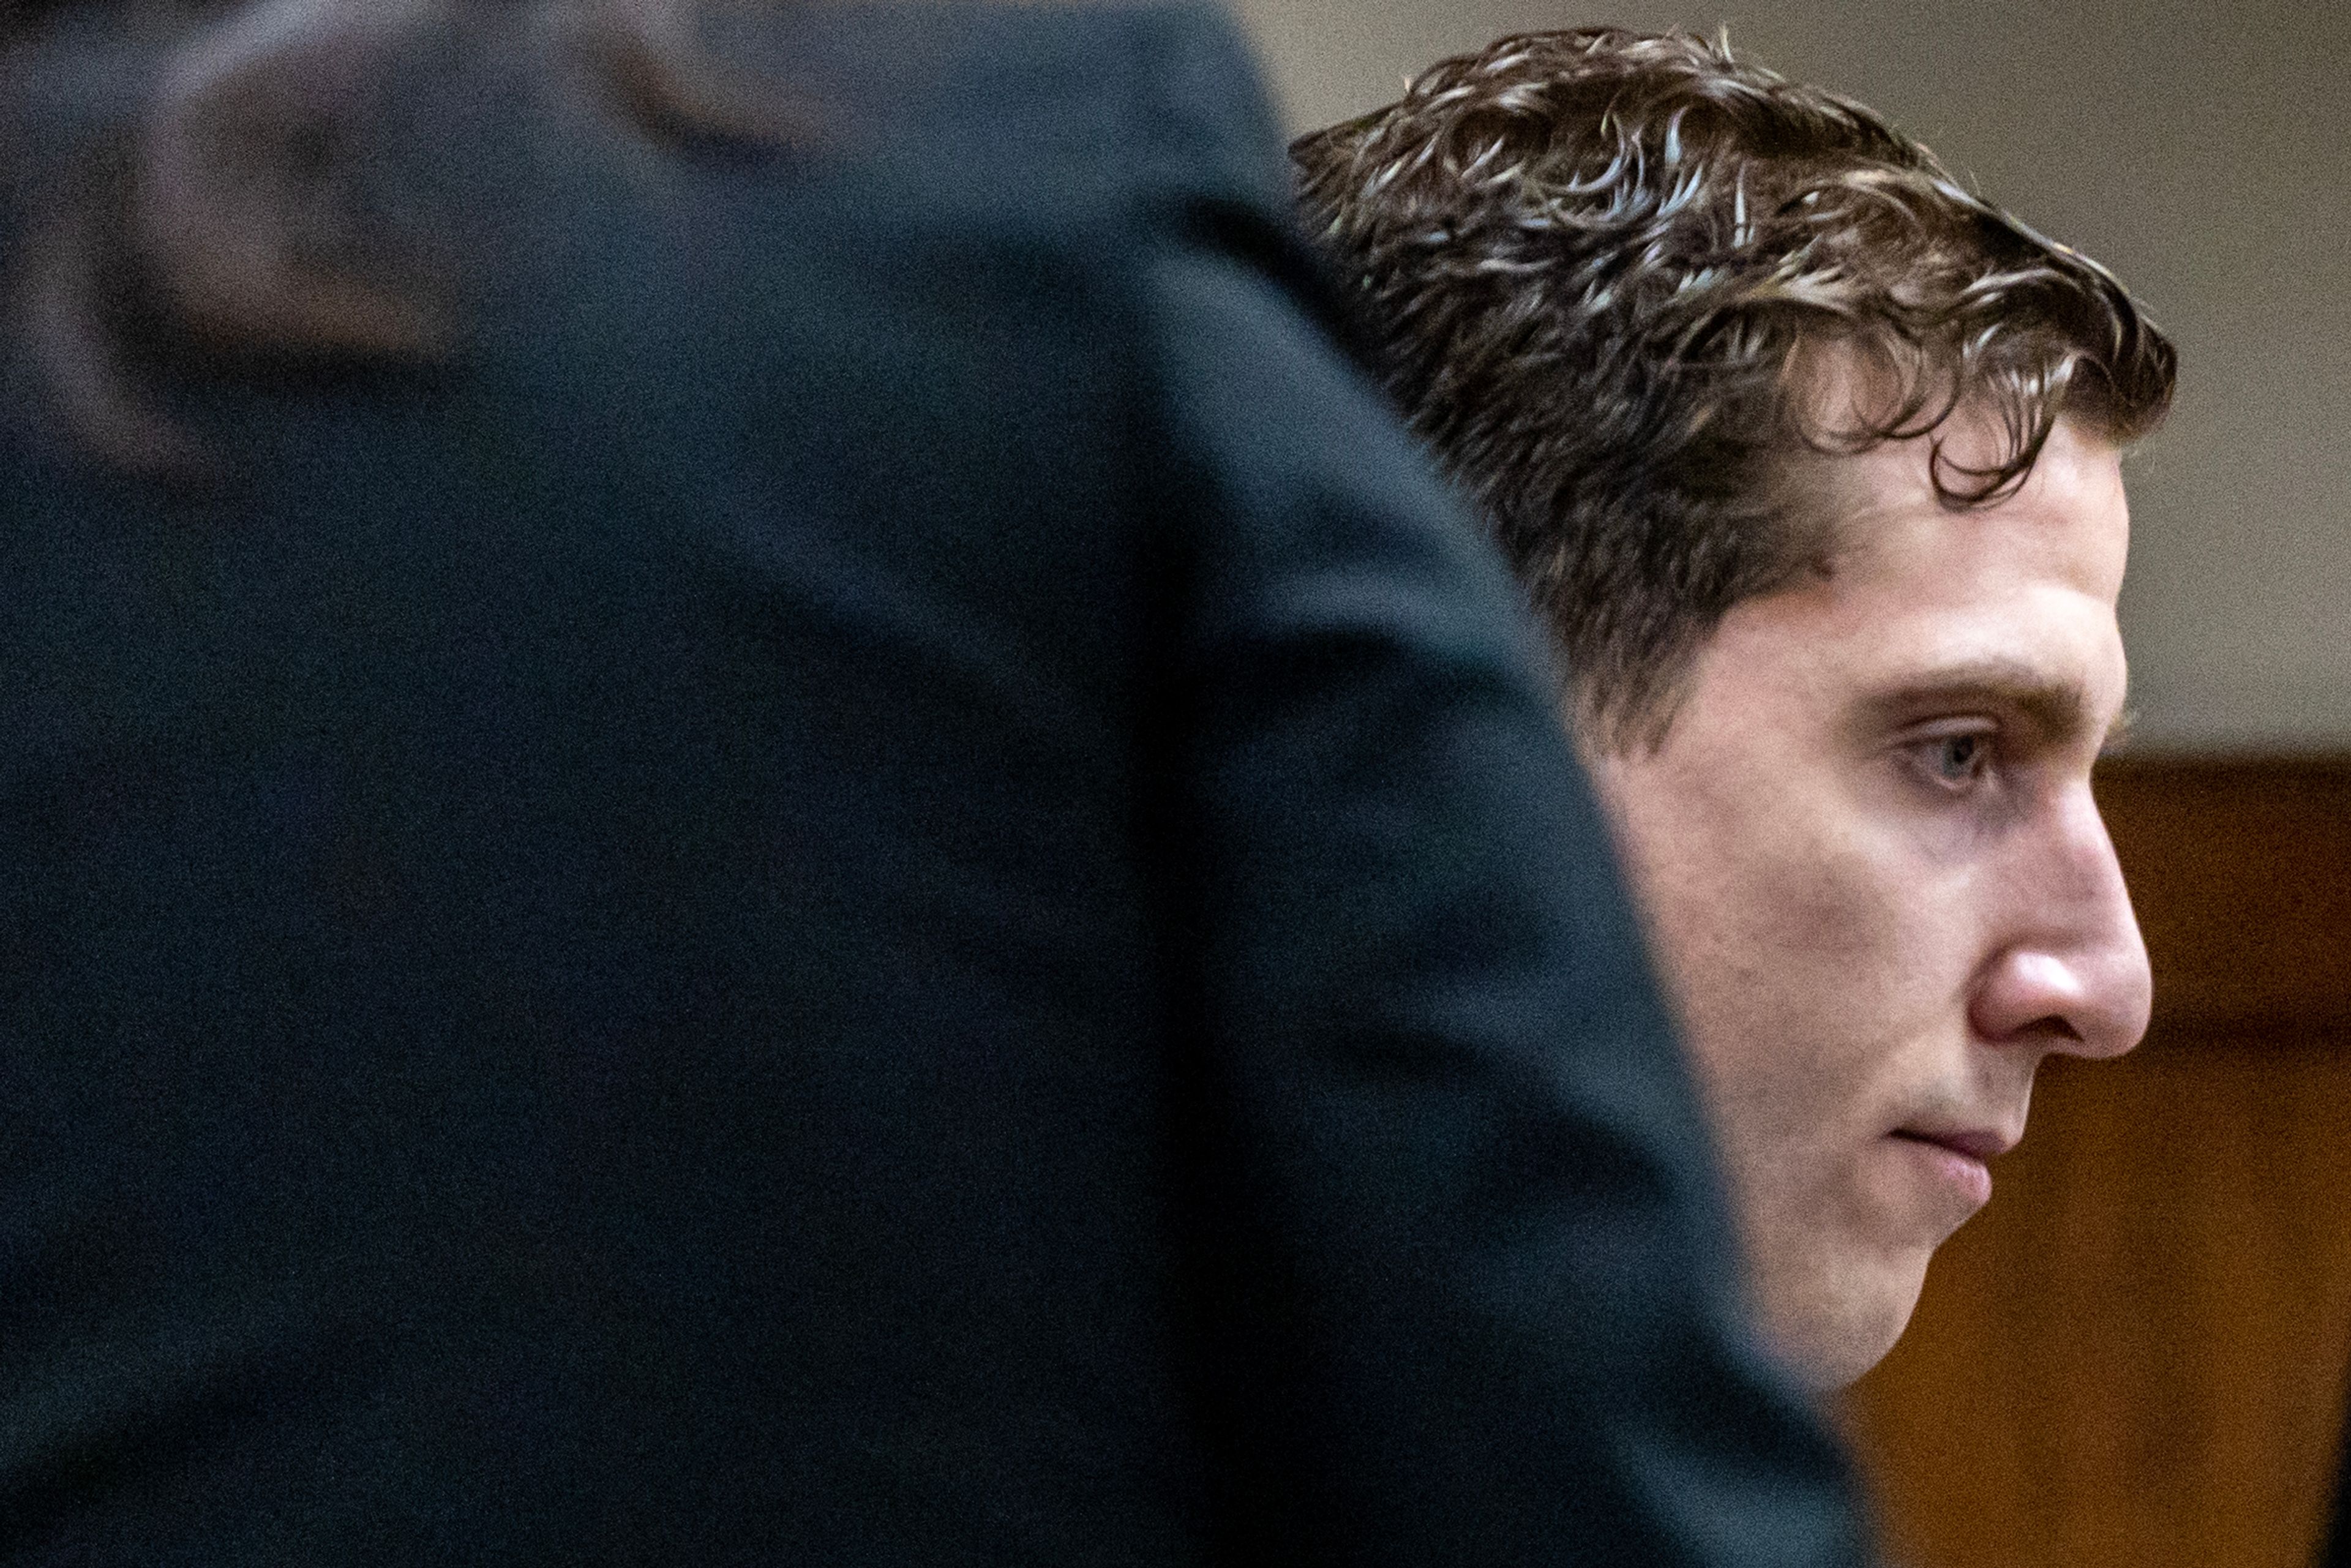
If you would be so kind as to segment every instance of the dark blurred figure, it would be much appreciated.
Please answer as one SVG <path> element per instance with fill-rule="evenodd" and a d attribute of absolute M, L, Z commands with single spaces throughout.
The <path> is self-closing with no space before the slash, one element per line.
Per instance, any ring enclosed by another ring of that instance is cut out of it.
<path fill-rule="evenodd" d="M 1324 304 L 1289 249 L 1280 151 L 1230 34 L 1199 10 L 812 9 L 766 14 L 488 4 L 5 6 L 9 329 L 0 568 L 0 1556 L 12 1563 L 1851 1563 L 1862 1555 L 1841 1461 L 1745 1344 L 1699 1131 L 1535 651 L 1491 559 L 1317 323 Z"/>

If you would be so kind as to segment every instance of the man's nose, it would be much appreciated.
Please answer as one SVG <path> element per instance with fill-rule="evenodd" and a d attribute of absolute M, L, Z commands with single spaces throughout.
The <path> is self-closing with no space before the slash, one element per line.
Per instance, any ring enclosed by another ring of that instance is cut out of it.
<path fill-rule="evenodd" d="M 2028 1041 L 2067 1054 L 2105 1058 L 2126 1052 L 2144 1037 L 2150 1015 L 2152 985 L 2146 949 L 2111 841 L 2085 782 L 2052 805 L 2050 820 L 2019 844 L 2020 858 L 2011 869 L 2011 936 L 1980 978 L 1970 1005 L 1970 1021 L 1979 1035 L 1996 1042 Z"/>

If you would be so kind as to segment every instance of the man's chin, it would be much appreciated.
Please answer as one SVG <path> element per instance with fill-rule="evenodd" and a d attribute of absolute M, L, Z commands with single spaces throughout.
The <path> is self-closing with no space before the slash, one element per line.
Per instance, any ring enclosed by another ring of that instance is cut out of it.
<path fill-rule="evenodd" d="M 1800 1281 L 1769 1280 L 1758 1282 L 1764 1337 L 1780 1362 L 1809 1393 L 1827 1394 L 1844 1390 L 1881 1361 L 1903 1333 L 1917 1303 L 1932 1247 L 1917 1247 L 1865 1257 L 1845 1257 Z"/>

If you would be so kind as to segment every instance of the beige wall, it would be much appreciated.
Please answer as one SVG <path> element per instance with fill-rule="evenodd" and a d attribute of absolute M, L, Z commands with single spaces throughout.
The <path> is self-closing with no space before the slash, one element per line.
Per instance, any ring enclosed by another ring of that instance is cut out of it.
<path fill-rule="evenodd" d="M 1772 68 L 1845 91 L 1882 110 L 2025 220 L 2107 262 L 2149 305 L 2182 349 L 2183 382 L 2172 423 L 2133 460 L 2134 558 L 2123 604 L 2142 744 L 2159 748 L 2351 749 L 2351 6 L 2325 0 L 2241 0 L 2226 6 L 2039 0 L 1713 0 L 1714 8 L 1532 0 L 1232 0 L 1257 39 L 1293 127 L 1321 124 L 1394 98 L 1402 75 L 1505 31 L 1593 22 L 1729 27 L 1734 45 Z"/>

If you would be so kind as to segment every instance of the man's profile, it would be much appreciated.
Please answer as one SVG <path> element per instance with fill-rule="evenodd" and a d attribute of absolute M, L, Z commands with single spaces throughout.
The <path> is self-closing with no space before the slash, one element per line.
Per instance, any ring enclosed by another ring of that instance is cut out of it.
<path fill-rule="evenodd" d="M 2145 1031 L 2150 988 L 2144 950 L 2090 787 L 2092 764 L 2124 708 L 2125 665 L 2115 614 L 2128 533 L 2118 454 L 2159 422 L 2172 392 L 2174 351 L 2108 272 L 1989 206 L 1865 108 L 1759 69 L 1698 37 L 1597 29 L 1512 37 L 1424 74 L 1396 104 L 1296 142 L 1304 207 L 1378 344 L 1390 392 L 1481 510 L 1557 635 L 1581 742 L 1614 821 L 1709 1105 L 1768 1338 L 1813 1386 L 1844 1385 L 1883 1356 L 1909 1318 L 1932 1250 L 1990 1197 L 1988 1161 L 2022 1136 L 2033 1072 L 2048 1053 L 2119 1054 Z"/>

